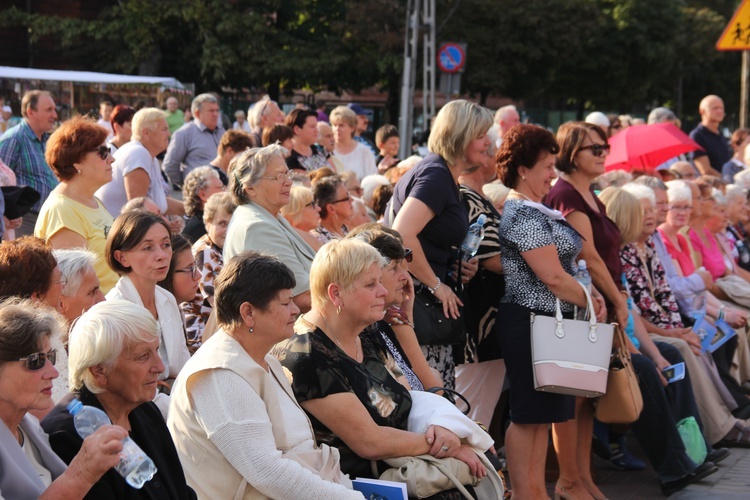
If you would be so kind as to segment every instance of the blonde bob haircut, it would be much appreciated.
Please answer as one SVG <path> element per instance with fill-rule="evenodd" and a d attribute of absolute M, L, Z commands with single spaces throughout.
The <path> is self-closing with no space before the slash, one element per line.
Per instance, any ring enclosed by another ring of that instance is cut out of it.
<path fill-rule="evenodd" d="M 144 307 L 123 299 L 115 299 L 98 303 L 82 315 L 74 324 L 68 338 L 69 356 L 68 360 L 69 384 L 71 391 L 79 390 L 84 386 L 93 393 L 100 393 L 104 390 L 97 385 L 90 368 L 101 365 L 106 368 L 113 368 L 122 351 L 134 343 L 143 342 L 151 342 L 159 339 L 159 327 L 151 313 Z"/>
<path fill-rule="evenodd" d="M 352 110 L 345 106 L 337 106 L 331 113 L 329 117 L 329 122 L 333 125 L 335 121 L 340 120 L 352 128 L 352 137 L 354 136 L 356 128 L 358 123 L 357 116 Z"/>
<path fill-rule="evenodd" d="M 292 225 L 298 223 L 301 218 L 301 213 L 308 204 L 313 201 L 313 193 L 311 189 L 305 186 L 293 186 L 290 191 L 290 195 L 289 202 L 281 208 L 281 215 L 289 220 Z"/>
<path fill-rule="evenodd" d="M 246 204 L 251 200 L 245 189 L 255 185 L 265 173 L 268 166 L 273 158 L 278 157 L 283 160 L 289 153 L 289 151 L 277 143 L 259 148 L 250 148 L 235 156 L 231 161 L 228 169 L 229 173 L 229 191 L 232 195 L 235 204 L 239 206 Z"/>
<path fill-rule="evenodd" d="M 316 255 L 312 263 L 310 271 L 310 286 L 311 298 L 313 306 L 322 310 L 326 304 L 330 303 L 328 292 L 329 285 L 334 283 L 344 290 L 350 289 L 357 278 L 366 271 L 374 263 L 383 268 L 388 261 L 372 246 L 362 241 L 353 239 L 344 239 L 342 240 L 333 240 L 323 245 Z"/>
<path fill-rule="evenodd" d="M 456 100 L 448 103 L 438 113 L 433 124 L 428 141 L 428 150 L 439 155 L 450 165 L 456 165 L 458 161 L 465 158 L 465 152 L 470 142 L 487 133 L 493 123 L 493 117 L 489 110 L 466 100 Z"/>
<path fill-rule="evenodd" d="M 643 210 L 641 202 L 633 195 L 623 188 L 612 187 L 608 187 L 598 196 L 606 207 L 606 214 L 617 226 L 621 234 L 621 245 L 633 243 L 641 235 L 643 227 Z"/>
<path fill-rule="evenodd" d="M 165 112 L 157 108 L 143 108 L 136 112 L 131 121 L 132 135 L 132 139 L 140 141 L 143 136 L 143 131 L 147 129 L 153 130 L 158 125 L 161 120 L 166 120 L 166 116 Z"/>

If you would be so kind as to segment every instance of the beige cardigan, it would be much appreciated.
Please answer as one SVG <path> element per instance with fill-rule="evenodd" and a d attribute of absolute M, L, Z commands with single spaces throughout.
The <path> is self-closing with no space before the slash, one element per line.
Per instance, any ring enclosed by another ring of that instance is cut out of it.
<path fill-rule="evenodd" d="M 338 450 L 324 445 L 308 452 L 299 452 L 290 449 L 283 418 L 274 381 L 265 370 L 250 357 L 237 341 L 220 329 L 214 336 L 204 343 L 182 370 L 172 389 L 168 425 L 177 449 L 188 483 L 196 492 L 199 498 L 244 499 L 265 499 L 270 498 L 254 488 L 229 462 L 208 437 L 205 429 L 201 426 L 190 396 L 190 387 L 195 375 L 205 370 L 220 369 L 230 370 L 250 384 L 263 401 L 271 423 L 275 443 L 284 458 L 292 459 L 331 483 L 326 485 L 334 489 L 328 498 L 362 498 L 361 494 L 332 483 L 346 484 L 350 488 L 351 484 L 346 476 L 340 472 Z M 279 362 L 269 354 L 266 358 L 271 374 L 299 407 Z M 279 484 L 289 483 L 293 478 L 278 477 Z M 242 394 L 232 394 L 227 397 L 242 397 Z M 308 418 L 311 436 L 315 435 Z"/>

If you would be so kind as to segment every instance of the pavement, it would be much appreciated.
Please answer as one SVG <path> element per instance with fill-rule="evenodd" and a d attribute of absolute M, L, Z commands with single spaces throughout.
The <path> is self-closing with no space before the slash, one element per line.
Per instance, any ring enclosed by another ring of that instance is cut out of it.
<path fill-rule="evenodd" d="M 718 465 L 719 471 L 699 482 L 691 485 L 667 498 L 671 500 L 750 500 L 750 449 L 731 448 L 731 454 Z M 659 483 L 653 470 L 649 467 L 643 471 L 615 471 L 596 459 L 594 464 L 597 484 L 609 500 L 664 500 Z M 628 447 L 632 454 L 640 458 L 644 458 L 642 451 L 631 434 L 628 439 Z M 553 499 L 555 482 L 547 482 L 548 492 Z"/>

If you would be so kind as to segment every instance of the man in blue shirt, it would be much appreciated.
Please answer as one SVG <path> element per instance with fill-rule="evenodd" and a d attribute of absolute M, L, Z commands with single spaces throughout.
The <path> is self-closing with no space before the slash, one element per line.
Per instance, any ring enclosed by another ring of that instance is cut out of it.
<path fill-rule="evenodd" d="M 57 120 L 56 104 L 48 91 L 33 90 L 24 95 L 22 102 L 22 112 L 23 120 L 16 126 L 6 131 L 0 138 L 0 159 L 14 171 L 19 186 L 30 186 L 41 194 L 41 198 L 25 216 L 22 226 L 17 229 L 17 236 L 33 235 L 35 223 L 41 206 L 49 194 L 57 186 L 58 181 L 44 158 L 47 140 Z"/>

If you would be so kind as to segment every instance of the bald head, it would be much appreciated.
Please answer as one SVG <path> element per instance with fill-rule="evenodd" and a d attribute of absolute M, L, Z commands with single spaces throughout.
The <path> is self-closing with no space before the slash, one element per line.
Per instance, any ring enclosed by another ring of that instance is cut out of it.
<path fill-rule="evenodd" d="M 702 99 L 699 106 L 699 110 L 701 118 L 701 123 L 705 126 L 713 125 L 711 126 L 716 127 L 723 121 L 725 114 L 724 104 L 722 99 L 715 95 L 708 95 Z"/>
<path fill-rule="evenodd" d="M 499 108 L 495 114 L 494 120 L 498 125 L 500 129 L 498 134 L 501 136 L 507 132 L 511 128 L 515 125 L 519 124 L 520 118 L 517 108 L 513 105 L 507 105 Z"/>

